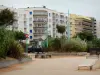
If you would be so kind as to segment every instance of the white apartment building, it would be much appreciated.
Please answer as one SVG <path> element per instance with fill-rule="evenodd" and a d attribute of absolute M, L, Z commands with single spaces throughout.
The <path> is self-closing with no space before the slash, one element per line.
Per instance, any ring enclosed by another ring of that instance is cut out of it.
<path fill-rule="evenodd" d="M 10 8 L 10 10 L 15 12 L 15 16 L 17 21 L 14 23 L 13 28 L 15 30 L 21 31 L 27 34 L 29 34 L 29 41 L 42 39 L 46 39 L 47 35 L 51 36 L 52 37 L 59 37 L 62 35 L 58 33 L 56 27 L 58 25 L 63 25 L 67 27 L 67 18 L 66 14 L 59 12 L 58 12 L 54 10 L 49 9 L 44 6 L 45 7 L 34 7 L 22 8 L 16 9 L 12 7 L 8 7 L 1 5 L 0 6 L 0 10 L 8 8 L 9 10 Z M 12 30 L 12 26 L 9 26 L 8 29 Z M 66 37 L 66 33 L 65 31 L 65 35 Z"/>
<path fill-rule="evenodd" d="M 30 35 L 29 36 L 30 41 L 33 40 L 43 39 L 47 37 L 47 35 L 48 35 L 52 37 L 58 37 L 62 36 L 57 32 L 56 26 L 58 25 L 62 25 L 66 26 L 67 24 L 67 18 L 66 14 L 58 12 L 54 10 L 48 9 L 45 7 L 30 7 L 26 8 L 22 8 L 18 9 L 18 16 L 19 14 L 18 23 L 18 29 Z M 65 34 L 66 36 L 66 31 Z"/>
<path fill-rule="evenodd" d="M 97 34 L 97 38 L 100 38 L 100 21 L 97 20 L 97 21 L 96 25 L 97 24 L 96 28 L 97 32 L 96 30 Z"/>

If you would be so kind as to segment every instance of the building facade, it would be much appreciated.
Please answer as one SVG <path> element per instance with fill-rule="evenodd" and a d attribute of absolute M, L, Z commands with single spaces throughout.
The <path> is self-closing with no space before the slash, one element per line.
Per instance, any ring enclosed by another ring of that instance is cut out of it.
<path fill-rule="evenodd" d="M 8 29 L 12 30 L 12 28 L 17 31 L 21 31 L 27 34 L 29 34 L 29 39 L 28 39 L 29 41 L 42 39 L 46 39 L 48 35 L 49 36 L 54 37 L 54 38 L 59 37 L 62 35 L 58 33 L 57 30 L 56 26 L 59 25 L 65 26 L 66 28 L 67 29 L 68 23 L 68 21 L 69 21 L 70 28 L 70 36 L 71 38 L 75 36 L 77 34 L 83 31 L 88 31 L 93 33 L 93 35 L 98 36 L 98 34 L 99 30 L 97 26 L 99 24 L 97 23 L 96 25 L 96 19 L 92 17 L 88 17 L 74 14 L 70 14 L 69 16 L 69 20 L 68 19 L 67 16 L 68 15 L 60 12 L 57 12 L 57 11 L 46 8 L 45 6 L 41 7 L 33 7 L 21 8 L 17 9 L 9 7 L 8 7 L 1 5 L 0 8 L 0 10 L 7 8 L 8 8 L 13 11 L 15 12 L 15 16 L 17 21 L 14 23 L 13 27 L 11 26 L 8 27 Z M 69 32 L 66 32 L 64 33 L 67 37 Z M 65 30 L 67 31 L 68 31 L 68 30 Z"/>
<path fill-rule="evenodd" d="M 66 28 L 67 22 L 67 18 L 66 14 L 58 12 L 54 10 L 48 9 L 45 7 L 35 7 L 31 8 L 27 7 L 29 8 L 23 8 L 19 9 L 20 11 L 23 10 L 22 14 L 20 13 L 22 16 L 23 14 L 23 19 L 22 19 L 20 15 L 19 18 L 20 16 L 20 20 L 18 21 L 23 20 L 23 24 L 20 22 L 19 21 L 19 25 L 22 25 L 23 26 L 22 29 L 23 27 L 22 31 L 24 28 L 24 32 L 28 31 L 27 32 L 29 35 L 30 42 L 32 40 L 37 40 L 42 38 L 43 39 L 47 37 L 47 35 L 55 38 L 58 37 L 59 37 L 62 35 L 58 33 L 57 30 L 56 26 L 59 25 L 65 26 Z M 66 37 L 66 33 L 65 31 L 65 35 Z"/>
<path fill-rule="evenodd" d="M 17 31 L 21 31 L 25 33 L 25 34 L 29 34 L 29 39 L 28 39 L 29 41 L 42 39 L 43 40 L 47 38 L 47 36 L 50 36 L 56 38 L 56 37 L 60 37 L 62 35 L 58 33 L 57 30 L 56 26 L 59 25 L 65 26 L 66 28 L 67 24 L 67 18 L 66 14 L 59 12 L 58 12 L 54 10 L 49 9 L 44 6 L 42 7 L 35 7 L 21 8 L 17 9 L 9 7 L 8 7 L 1 5 L 0 6 L 0 10 L 6 9 L 6 8 L 10 9 L 10 10 L 15 12 L 15 14 L 16 22 L 12 25 L 8 26 L 7 29 L 12 30 L 13 27 L 13 30 Z M 66 37 L 66 33 L 65 31 L 65 35 Z"/>
<path fill-rule="evenodd" d="M 85 31 L 93 33 L 93 35 L 97 36 L 96 35 L 96 19 L 95 19 L 91 17 L 87 17 L 79 15 L 74 14 L 70 14 L 70 36 L 73 37 L 77 34 L 83 31 Z"/>
<path fill-rule="evenodd" d="M 100 38 L 100 21 L 98 20 L 97 19 L 97 24 L 96 28 L 97 32 L 97 38 Z"/>

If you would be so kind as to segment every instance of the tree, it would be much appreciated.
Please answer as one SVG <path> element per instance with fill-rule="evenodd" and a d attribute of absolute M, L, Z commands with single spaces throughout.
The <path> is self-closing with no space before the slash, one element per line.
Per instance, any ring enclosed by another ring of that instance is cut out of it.
<path fill-rule="evenodd" d="M 92 41 L 94 39 L 94 35 L 90 32 L 84 31 L 82 32 L 77 34 L 76 37 L 78 36 L 80 39 L 88 41 Z"/>
<path fill-rule="evenodd" d="M 13 32 L 12 32 L 8 30 L 3 29 L 5 28 L 0 28 L 0 57 L 2 58 L 6 58 L 9 47 L 9 45 L 12 43 L 10 42 L 14 40 L 14 36 Z"/>
<path fill-rule="evenodd" d="M 94 48 L 100 48 L 100 39 L 97 39 L 97 38 L 93 40 L 92 43 Z"/>
<path fill-rule="evenodd" d="M 15 31 L 14 33 L 16 41 L 17 40 L 25 40 L 26 38 L 24 33 L 20 31 Z"/>
<path fill-rule="evenodd" d="M 58 33 L 62 34 L 63 36 L 63 34 L 66 30 L 65 26 L 63 26 L 57 25 L 57 29 Z"/>
<path fill-rule="evenodd" d="M 52 42 L 52 47 L 57 51 L 61 49 L 61 42 L 59 38 L 55 38 Z"/>
<path fill-rule="evenodd" d="M 9 9 L 7 8 L 8 9 L 1 10 L 0 13 L 0 26 L 6 26 L 6 27 L 10 25 L 14 25 L 12 24 L 16 21 L 15 17 L 15 13 Z"/>
<path fill-rule="evenodd" d="M 66 30 L 65 26 L 57 25 L 57 29 L 58 33 L 62 34 L 62 36 L 60 40 L 61 48 L 63 51 L 63 34 Z"/>

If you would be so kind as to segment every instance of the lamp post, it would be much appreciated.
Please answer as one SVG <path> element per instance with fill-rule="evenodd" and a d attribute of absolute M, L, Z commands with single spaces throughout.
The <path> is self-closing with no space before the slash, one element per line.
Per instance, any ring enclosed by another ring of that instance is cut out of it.
<path fill-rule="evenodd" d="M 28 41 L 29 35 L 27 34 L 25 34 L 26 40 L 26 53 L 28 53 Z"/>
<path fill-rule="evenodd" d="M 46 37 L 47 35 L 46 41 L 46 45 L 48 48 L 48 25 L 46 28 Z"/>
<path fill-rule="evenodd" d="M 67 24 L 67 28 L 68 40 L 70 40 L 70 16 L 69 9 L 67 14 L 68 14 Z"/>

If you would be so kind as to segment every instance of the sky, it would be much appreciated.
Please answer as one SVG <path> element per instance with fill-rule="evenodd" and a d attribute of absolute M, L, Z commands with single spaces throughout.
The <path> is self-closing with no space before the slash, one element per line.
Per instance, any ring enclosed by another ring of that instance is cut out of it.
<path fill-rule="evenodd" d="M 68 13 L 68 9 L 70 13 L 75 14 L 86 16 L 94 17 L 98 20 L 100 20 L 100 0 L 0 0 L 0 5 L 5 5 L 6 6 L 18 8 L 33 7 L 42 7 L 43 5 L 50 9 L 57 10 L 55 11 L 63 12 L 67 14 Z"/>

